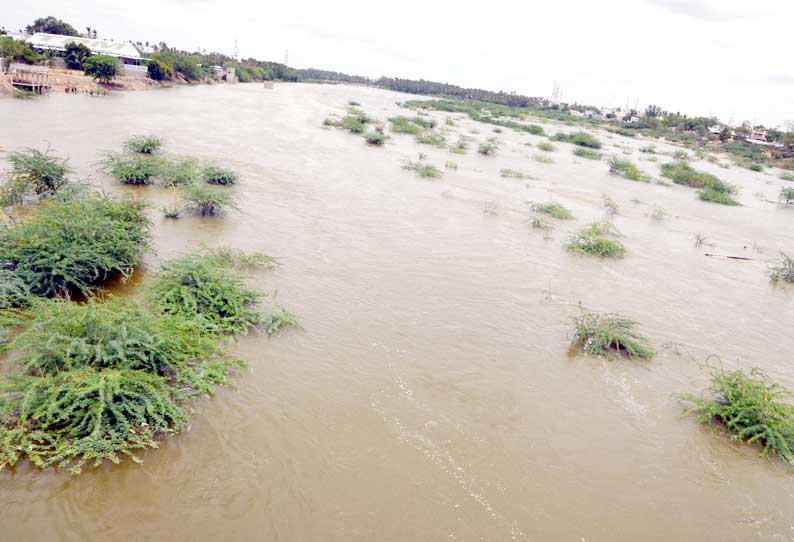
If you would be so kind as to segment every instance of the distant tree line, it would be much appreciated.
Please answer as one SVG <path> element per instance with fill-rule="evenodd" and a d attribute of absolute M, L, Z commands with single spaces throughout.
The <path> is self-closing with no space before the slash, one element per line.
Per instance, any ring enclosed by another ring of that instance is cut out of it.
<path fill-rule="evenodd" d="M 476 88 L 466 88 L 451 84 L 432 81 L 422 79 L 418 80 L 398 78 L 382 77 L 375 79 L 332 71 L 311 68 L 295 70 L 302 80 L 325 80 L 369 85 L 396 91 L 416 94 L 449 97 L 479 101 L 515 107 L 539 107 L 545 105 L 545 99 L 521 95 L 514 92 L 492 91 Z"/>

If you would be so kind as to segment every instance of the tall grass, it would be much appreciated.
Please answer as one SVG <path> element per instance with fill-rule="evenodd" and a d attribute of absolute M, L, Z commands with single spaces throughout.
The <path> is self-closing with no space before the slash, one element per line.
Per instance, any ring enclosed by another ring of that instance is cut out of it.
<path fill-rule="evenodd" d="M 599 149 L 602 147 L 602 143 L 596 138 L 587 132 L 580 131 L 569 134 L 561 132 L 558 133 L 552 138 L 557 141 L 568 142 L 580 146 L 595 149 Z"/>
<path fill-rule="evenodd" d="M 792 393 L 772 380 L 758 368 L 747 371 L 738 370 L 734 371 L 714 370 L 711 376 L 711 385 L 706 396 L 697 396 L 690 394 L 683 394 L 678 397 L 689 406 L 684 413 L 694 415 L 699 423 L 721 422 L 734 438 L 751 444 L 756 442 L 762 446 L 762 455 L 776 455 L 790 465 L 794 465 L 794 406 L 791 402 Z"/>
<path fill-rule="evenodd" d="M 391 125 L 391 131 L 395 133 L 401 133 L 413 135 L 418 135 L 423 132 L 423 127 L 418 124 L 414 120 L 404 116 L 399 116 L 395 117 L 392 117 L 388 119 Z"/>
<path fill-rule="evenodd" d="M 442 176 L 442 171 L 436 166 L 429 163 L 408 161 L 401 167 L 404 169 L 414 171 L 419 177 L 426 178 L 436 178 Z"/>

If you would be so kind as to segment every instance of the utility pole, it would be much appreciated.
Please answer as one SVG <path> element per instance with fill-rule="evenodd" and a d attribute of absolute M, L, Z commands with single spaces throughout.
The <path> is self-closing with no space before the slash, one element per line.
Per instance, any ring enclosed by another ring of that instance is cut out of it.
<path fill-rule="evenodd" d="M 285 66 L 289 66 L 289 62 L 288 49 L 286 49 L 285 52 L 284 60 L 284 64 Z"/>
<path fill-rule="evenodd" d="M 236 61 L 240 60 L 238 58 L 238 41 L 236 37 L 235 38 L 234 42 L 233 57 L 235 61 Z"/>

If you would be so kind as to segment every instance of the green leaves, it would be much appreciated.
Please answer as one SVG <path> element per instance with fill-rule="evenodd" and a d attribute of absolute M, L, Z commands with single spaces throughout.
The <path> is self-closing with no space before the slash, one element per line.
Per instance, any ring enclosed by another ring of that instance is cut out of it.
<path fill-rule="evenodd" d="M 597 356 L 607 356 L 614 353 L 632 358 L 636 357 L 646 359 L 652 358 L 654 354 L 650 341 L 635 330 L 636 322 L 618 314 L 600 314 L 586 313 L 574 319 L 573 346 L 580 348 L 590 355 Z"/>
<path fill-rule="evenodd" d="M 749 443 L 758 442 L 763 446 L 762 455 L 775 454 L 788 463 L 794 465 L 794 406 L 789 402 L 792 396 L 791 392 L 770 380 L 760 369 L 752 369 L 748 372 L 740 370 L 735 371 L 715 370 L 711 376 L 711 397 L 699 397 L 687 394 L 678 397 L 684 402 L 693 404 L 685 414 L 695 414 L 699 423 L 710 423 L 715 419 L 719 419 L 734 436 Z"/>
<path fill-rule="evenodd" d="M 88 294 L 113 273 L 128 275 L 139 262 L 149 242 L 149 223 L 143 212 L 144 204 L 131 200 L 116 201 L 97 195 L 85 195 L 72 201 L 40 207 L 29 220 L 14 226 L 0 226 L 0 260 L 24 282 L 33 294 L 47 297 L 75 293 Z"/>

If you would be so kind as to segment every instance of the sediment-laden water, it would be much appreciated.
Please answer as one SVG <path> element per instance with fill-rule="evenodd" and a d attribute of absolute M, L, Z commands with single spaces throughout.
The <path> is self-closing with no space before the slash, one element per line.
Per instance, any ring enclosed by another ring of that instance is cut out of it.
<path fill-rule="evenodd" d="M 609 174 L 606 163 L 574 157 L 568 144 L 558 142 L 553 165 L 531 159 L 543 138 L 504 130 L 497 156 L 459 155 L 415 143 L 411 136 L 394 135 L 383 148 L 368 147 L 361 138 L 320 124 L 355 99 L 368 114 L 383 120 L 403 111 L 395 104 L 408 96 L 360 87 L 280 84 L 269 90 L 253 84 L 114 94 L 105 98 L 57 95 L 34 101 L 0 100 L 0 148 L 52 145 L 82 177 L 113 193 L 132 192 L 151 201 L 156 241 L 148 266 L 200 246 L 225 244 L 281 257 L 281 269 L 251 273 L 251 281 L 301 317 L 303 327 L 272 338 L 254 335 L 241 340 L 236 349 L 251 367 L 211 398 L 196 402 L 191 430 L 143 454 L 144 464 L 107 465 L 72 479 L 66 472 L 38 471 L 24 463 L 0 474 L 0 541 L 418 540 L 651 541 L 794 541 L 794 469 L 758 456 L 760 449 L 729 440 L 718 427 L 701 426 L 684 417 L 674 392 L 699 392 L 708 385 L 708 364 L 730 368 L 759 366 L 782 383 L 794 388 L 794 289 L 771 286 L 765 269 L 781 249 L 794 252 L 794 210 L 775 205 L 781 181 L 774 175 L 697 161 L 692 165 L 740 186 L 740 208 L 701 203 L 691 188 L 632 182 Z M 97 170 L 98 151 L 119 148 L 126 136 L 143 131 L 163 136 L 169 152 L 203 157 L 240 171 L 239 210 L 217 218 L 162 219 L 158 209 L 168 197 L 161 188 L 123 189 Z M 597 312 L 618 311 L 640 322 L 659 353 L 651 363 L 608 361 L 568 355 L 570 320 L 581 307 Z M 562 247 L 572 231 L 604 216 L 602 193 L 617 201 L 621 212 L 613 219 L 629 252 L 623 260 L 608 261 L 572 255 Z M 560 201 L 572 210 L 576 220 L 556 223 L 550 237 L 529 228 L 526 201 Z M 659 166 L 637 150 L 649 142 L 600 133 L 606 155 L 626 156 L 657 179 Z M 400 166 L 420 151 L 441 168 L 448 159 L 459 165 L 437 180 L 422 180 Z M 456 119 L 449 138 L 460 132 L 481 141 L 497 133 L 458 114 L 430 113 L 437 120 Z M 536 179 L 500 178 L 502 167 L 525 172 Z M 752 258 L 746 261 L 707 257 L 705 252 Z M 706 235 L 711 246 L 694 247 L 695 233 Z M 651 218 L 656 206 L 669 213 L 663 221 Z M 573 128 L 545 125 L 547 133 Z M 674 150 L 656 141 L 658 152 Z"/>

